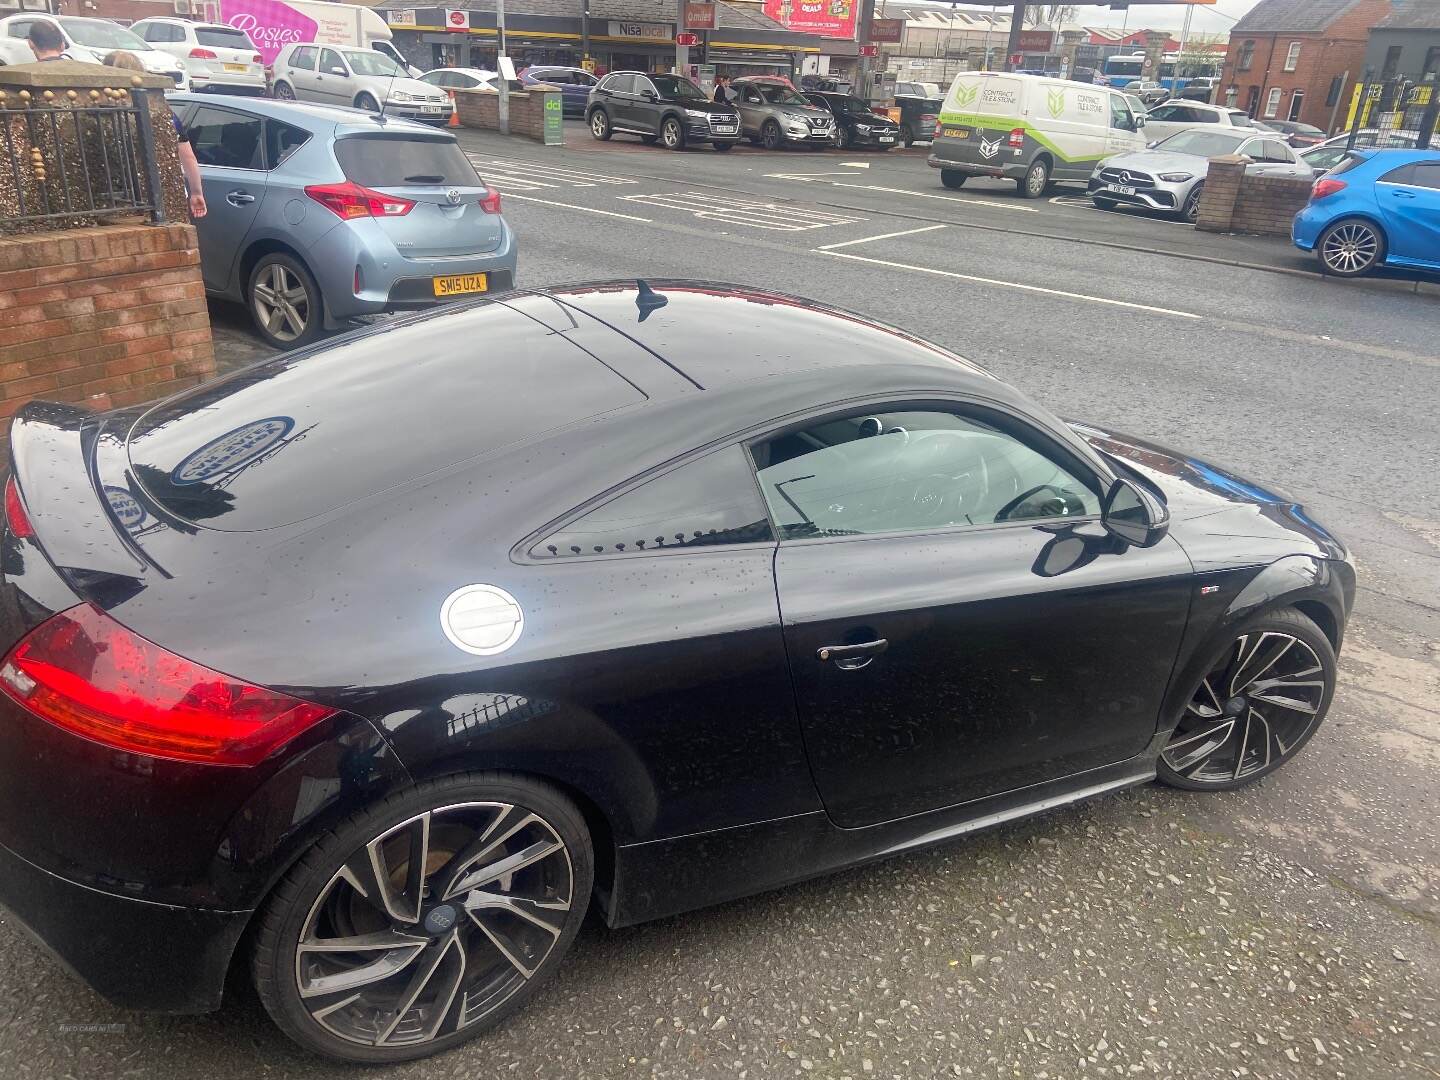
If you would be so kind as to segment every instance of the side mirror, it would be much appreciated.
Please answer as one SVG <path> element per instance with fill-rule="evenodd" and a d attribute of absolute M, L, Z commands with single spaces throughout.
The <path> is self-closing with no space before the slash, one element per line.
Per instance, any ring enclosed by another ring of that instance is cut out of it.
<path fill-rule="evenodd" d="M 328 73 L 338 76 L 345 76 L 347 73 L 343 67 L 335 66 L 328 69 Z"/>
<path fill-rule="evenodd" d="M 649 102 L 654 102 L 658 101 L 658 96 L 655 91 L 648 90 L 644 90 L 641 95 L 643 99 Z"/>
<path fill-rule="evenodd" d="M 1159 144 L 1161 140 L 1154 140 L 1147 142 L 1146 147 L 1148 149 L 1155 149 Z"/>
<path fill-rule="evenodd" d="M 1135 130 L 1139 131 L 1145 127 L 1147 123 L 1147 119 L 1143 116 L 1135 116 L 1134 119 L 1136 126 Z"/>
<path fill-rule="evenodd" d="M 1143 548 L 1153 547 L 1164 539 L 1169 529 L 1169 511 L 1161 502 L 1137 484 L 1122 478 L 1115 481 L 1102 503 L 1102 524 L 1111 535 L 1132 546 Z"/>

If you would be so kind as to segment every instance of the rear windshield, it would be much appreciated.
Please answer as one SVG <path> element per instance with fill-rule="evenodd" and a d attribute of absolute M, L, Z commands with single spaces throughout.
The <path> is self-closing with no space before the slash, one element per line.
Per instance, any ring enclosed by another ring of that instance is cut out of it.
<path fill-rule="evenodd" d="M 230 48 L 253 51 L 254 46 L 245 32 L 237 29 L 225 28 L 197 27 L 195 31 L 197 44 L 204 46 Z"/>
<path fill-rule="evenodd" d="M 173 516 L 221 531 L 252 531 L 298 522 L 449 466 L 644 399 L 632 385 L 566 339 L 507 307 L 490 302 L 468 310 L 452 311 L 295 358 L 284 357 L 251 367 L 156 406 L 135 425 L 127 447 L 133 473 L 148 495 Z"/>
<path fill-rule="evenodd" d="M 405 186 L 416 184 L 445 184 L 472 187 L 481 185 L 481 181 L 473 166 L 454 140 L 417 137 L 412 138 L 365 136 L 339 139 L 335 145 L 336 157 L 347 179 L 363 186 L 378 188 Z"/>

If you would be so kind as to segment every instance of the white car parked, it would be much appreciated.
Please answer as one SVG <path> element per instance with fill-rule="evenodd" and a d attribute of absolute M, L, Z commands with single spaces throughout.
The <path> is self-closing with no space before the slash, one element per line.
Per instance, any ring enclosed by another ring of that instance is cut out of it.
<path fill-rule="evenodd" d="M 1255 121 L 1242 110 L 1193 101 L 1173 100 L 1149 109 L 1144 132 L 1148 141 L 1162 140 L 1181 131 L 1196 128 L 1219 129 L 1245 128 L 1258 130 Z"/>
<path fill-rule="evenodd" d="M 184 61 L 190 76 L 192 90 L 199 92 L 223 92 L 263 95 L 266 87 L 263 59 L 250 38 L 243 30 L 221 24 L 197 23 L 174 17 L 152 17 L 137 22 L 129 28 L 154 48 Z"/>
<path fill-rule="evenodd" d="M 441 89 L 411 77 L 390 58 L 373 49 L 292 43 L 285 46 L 274 60 L 274 97 L 351 107 L 403 118 L 441 123 L 448 121 L 454 107 L 449 96 Z"/>
<path fill-rule="evenodd" d="M 426 72 L 418 77 L 420 81 L 442 89 L 498 89 L 497 83 L 498 73 L 487 69 L 473 68 L 440 68 Z"/>
<path fill-rule="evenodd" d="M 7 50 L 5 63 L 34 62 L 28 42 L 31 27 L 38 22 L 47 22 L 58 28 L 65 42 L 65 51 L 74 59 L 84 62 L 102 63 L 105 56 L 116 49 L 132 53 L 143 63 L 147 72 L 170 78 L 178 89 L 188 90 L 190 85 L 185 63 L 173 56 L 158 50 L 129 30 L 107 20 L 72 16 L 55 16 L 29 12 L 0 19 L 0 37 L 6 38 L 10 44 L 17 43 L 27 54 L 23 60 L 8 59 L 15 53 L 13 47 Z"/>

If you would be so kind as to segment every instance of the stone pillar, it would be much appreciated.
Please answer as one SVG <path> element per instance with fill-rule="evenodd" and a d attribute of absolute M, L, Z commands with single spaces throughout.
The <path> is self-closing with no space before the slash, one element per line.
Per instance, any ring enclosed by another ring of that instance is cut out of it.
<path fill-rule="evenodd" d="M 1204 189 L 1202 194 L 1196 228 L 1203 231 L 1230 232 L 1245 173 L 1247 159 L 1236 155 L 1227 155 L 1210 159 Z"/>
<path fill-rule="evenodd" d="M 1084 30 L 1061 30 L 1059 34 L 1059 51 L 1062 62 L 1062 66 L 1067 78 L 1072 78 L 1076 65 L 1077 52 L 1079 47 L 1084 41 L 1087 35 Z"/>
<path fill-rule="evenodd" d="M 1167 32 L 1162 31 L 1146 30 L 1145 35 L 1145 56 L 1150 63 L 1147 69 L 1141 76 L 1144 81 L 1159 81 L 1160 75 L 1160 68 L 1169 36 Z"/>

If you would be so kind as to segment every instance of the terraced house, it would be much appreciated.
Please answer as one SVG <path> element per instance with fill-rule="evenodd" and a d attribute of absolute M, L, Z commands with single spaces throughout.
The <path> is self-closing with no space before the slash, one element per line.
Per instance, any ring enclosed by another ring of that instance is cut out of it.
<path fill-rule="evenodd" d="M 1221 84 L 1223 101 L 1262 119 L 1296 120 L 1330 131 L 1344 122 L 1347 90 L 1363 76 L 1369 31 L 1392 12 L 1392 0 L 1263 0 L 1233 27 Z"/>

